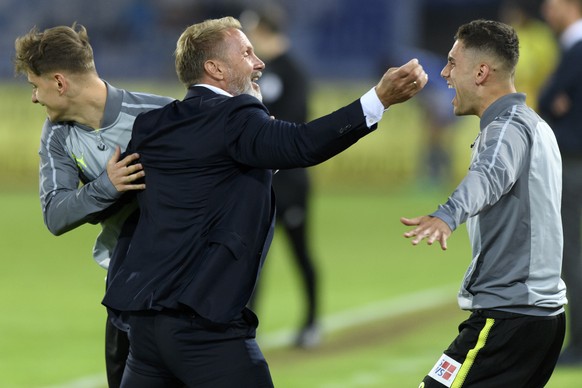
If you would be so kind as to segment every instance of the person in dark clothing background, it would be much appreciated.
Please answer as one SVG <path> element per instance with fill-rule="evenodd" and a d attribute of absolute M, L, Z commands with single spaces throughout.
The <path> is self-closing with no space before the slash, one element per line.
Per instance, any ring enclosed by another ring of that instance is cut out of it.
<path fill-rule="evenodd" d="M 582 244 L 581 240 L 582 210 L 580 195 L 582 188 L 582 68 L 582 0 L 545 0 L 541 8 L 544 18 L 559 37 L 562 51 L 558 66 L 540 94 L 539 105 L 540 114 L 550 125 L 555 133 L 562 159 L 562 178 L 563 184 L 561 209 L 564 239 L 562 275 L 567 287 L 567 297 L 569 301 L 567 322 L 568 328 L 568 344 L 562 352 L 558 361 L 558 365 L 582 365 Z"/>
<path fill-rule="evenodd" d="M 241 23 L 254 44 L 257 53 L 267 65 L 258 83 L 261 88 L 264 104 L 275 118 L 299 123 L 306 122 L 308 117 L 309 80 L 307 74 L 298 61 L 294 59 L 290 49 L 290 42 L 285 33 L 284 14 L 282 9 L 271 6 L 268 11 L 258 11 L 248 10 L 241 14 Z M 304 320 L 294 343 L 298 347 L 310 348 L 319 345 L 321 338 L 320 328 L 317 321 L 318 303 L 317 272 L 309 241 L 310 236 L 308 232 L 310 211 L 309 206 L 311 191 L 310 177 L 307 169 L 303 168 L 279 170 L 273 177 L 273 185 L 277 200 L 277 224 L 283 228 L 290 244 L 291 252 L 299 271 L 304 288 L 306 305 Z M 250 303 L 253 307 L 257 305 L 258 294 L 256 290 Z"/>

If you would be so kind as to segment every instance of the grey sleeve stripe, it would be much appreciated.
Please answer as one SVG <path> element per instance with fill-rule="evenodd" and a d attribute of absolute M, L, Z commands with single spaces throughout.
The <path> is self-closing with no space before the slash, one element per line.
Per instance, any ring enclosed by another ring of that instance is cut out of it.
<path fill-rule="evenodd" d="M 123 106 L 128 108 L 147 109 L 154 109 L 162 107 L 164 105 L 154 104 L 132 104 L 123 102 L 122 105 Z"/>
<path fill-rule="evenodd" d="M 44 204 L 43 203 L 44 209 L 42 210 L 46 210 L 46 205 L 47 207 L 49 201 L 46 197 L 48 193 L 52 191 L 54 196 L 54 193 L 57 188 L 57 181 L 56 176 L 57 172 L 55 167 L 54 160 L 52 153 L 50 149 L 54 134 L 56 130 L 52 129 L 47 139 L 47 146 L 46 148 L 47 152 L 47 156 L 50 162 L 51 172 L 51 180 L 52 182 L 51 189 L 47 190 L 45 184 L 42 185 Z"/>
<path fill-rule="evenodd" d="M 494 166 L 502 143 L 502 139 L 503 139 L 509 125 L 513 120 L 517 107 L 515 104 L 512 108 L 509 118 L 504 123 L 499 136 L 498 141 L 491 160 L 490 164 L 486 170 L 491 171 Z"/>

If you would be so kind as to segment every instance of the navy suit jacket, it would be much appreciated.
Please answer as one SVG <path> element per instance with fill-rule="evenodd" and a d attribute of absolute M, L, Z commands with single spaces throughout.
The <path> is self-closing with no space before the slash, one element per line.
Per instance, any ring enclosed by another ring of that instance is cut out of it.
<path fill-rule="evenodd" d="M 547 83 L 541 92 L 538 103 L 540 114 L 548 123 L 552 128 L 555 133 L 557 141 L 561 151 L 562 156 L 579 158 L 582 153 L 582 41 L 578 41 L 577 43 L 566 51 L 562 53 L 561 59 L 554 73 L 549 79 Z M 561 94 L 566 94 L 570 101 L 570 108 L 563 116 L 557 116 L 553 113 L 552 106 L 556 97 Z"/>
<path fill-rule="evenodd" d="M 218 94 L 205 87 L 195 86 L 189 89 L 185 99 L 140 115 L 136 119 L 128 152 L 138 152 L 146 174 L 146 189 L 137 195 L 141 213 L 126 256 L 113 258 L 108 276 L 108 286 L 103 303 L 116 311 L 133 311 L 189 308 L 212 322 L 228 323 L 243 310 L 251 295 L 271 241 L 274 222 L 274 197 L 271 186 L 273 169 L 305 167 L 320 163 L 347 148 L 377 127 L 368 128 L 359 100 L 333 113 L 309 123 L 292 123 L 272 119 L 262 103 L 250 94 L 231 97 Z"/>

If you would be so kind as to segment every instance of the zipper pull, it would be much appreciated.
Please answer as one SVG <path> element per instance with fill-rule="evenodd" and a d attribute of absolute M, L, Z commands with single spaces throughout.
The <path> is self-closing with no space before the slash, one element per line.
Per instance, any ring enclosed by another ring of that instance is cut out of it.
<path fill-rule="evenodd" d="M 99 143 L 97 147 L 100 151 L 102 151 L 106 150 L 107 147 L 101 135 L 101 134 L 100 130 L 96 130 L 99 141 Z"/>

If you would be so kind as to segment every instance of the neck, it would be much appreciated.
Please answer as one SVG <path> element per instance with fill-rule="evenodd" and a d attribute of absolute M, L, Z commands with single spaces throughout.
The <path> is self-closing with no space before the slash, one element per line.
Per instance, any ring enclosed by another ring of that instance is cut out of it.
<path fill-rule="evenodd" d="M 512 82 L 507 83 L 502 85 L 496 85 L 495 87 L 491 87 L 486 90 L 482 100 L 483 102 L 477 115 L 480 118 L 489 106 L 500 98 L 508 94 L 516 93 L 516 90 Z"/>
<path fill-rule="evenodd" d="M 101 123 L 104 113 L 107 97 L 107 88 L 104 82 L 96 75 L 89 77 L 85 76 L 77 82 L 73 83 L 67 92 L 67 96 L 70 102 L 70 110 L 71 114 L 67 117 L 67 120 L 76 122 L 90 127 L 96 129 L 101 127 Z"/>

